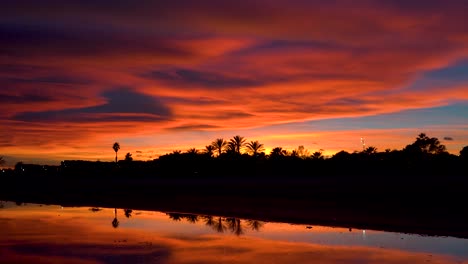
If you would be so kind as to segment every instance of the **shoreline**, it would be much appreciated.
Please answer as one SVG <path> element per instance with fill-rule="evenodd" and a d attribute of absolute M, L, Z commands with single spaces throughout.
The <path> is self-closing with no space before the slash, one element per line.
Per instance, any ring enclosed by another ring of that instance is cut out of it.
<path fill-rule="evenodd" d="M 152 180 L 141 181 L 128 179 L 111 181 L 94 179 L 64 181 L 37 179 L 32 184 L 22 185 L 21 180 L 12 181 L 0 188 L 0 199 L 20 202 L 74 206 L 118 208 L 167 212 L 177 212 L 204 215 L 212 215 L 297 224 L 318 225 L 375 230 L 436 236 L 449 236 L 468 239 L 468 213 L 464 205 L 465 189 L 463 184 L 449 183 L 446 190 L 440 182 L 427 182 L 426 185 L 417 189 L 409 183 L 402 188 L 398 183 L 384 183 L 379 186 L 374 182 L 341 182 L 337 186 L 336 179 L 315 181 L 307 180 L 300 182 L 292 180 L 288 181 L 278 179 L 267 183 L 260 181 L 256 182 L 243 179 L 226 181 L 222 179 L 212 181 L 196 179 Z"/>

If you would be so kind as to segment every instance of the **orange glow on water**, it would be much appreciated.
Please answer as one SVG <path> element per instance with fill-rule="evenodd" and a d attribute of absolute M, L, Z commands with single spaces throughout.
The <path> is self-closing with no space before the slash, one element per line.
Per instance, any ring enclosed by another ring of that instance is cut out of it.
<path fill-rule="evenodd" d="M 267 223 L 264 228 L 273 236 L 281 235 L 283 239 L 272 239 L 259 235 L 254 237 L 250 232 L 238 237 L 232 235 L 200 232 L 203 228 L 201 223 L 197 225 L 172 221 L 163 213 L 140 211 L 134 212 L 131 218 L 125 218 L 119 209 L 117 216 L 121 225 L 117 228 L 112 228 L 111 221 L 114 217 L 114 209 L 103 209 L 97 212 L 91 212 L 86 208 L 32 207 L 27 208 L 14 208 L 2 209 L 0 220 L 2 227 L 2 235 L 0 239 L 2 261 L 27 262 L 31 260 L 53 263 L 104 263 L 111 260 L 138 260 L 145 263 L 159 262 L 170 263 L 191 263 L 195 262 L 212 263 L 226 262 L 241 263 L 250 263 L 254 261 L 258 263 L 340 263 L 345 262 L 412 263 L 425 263 L 429 260 L 433 263 L 464 263 L 460 258 L 431 253 L 431 254 L 391 249 L 386 249 L 373 246 L 349 246 L 341 245 L 335 246 L 301 242 L 295 242 L 294 235 L 287 239 L 289 234 L 309 232 L 301 225 Z M 349 232 L 344 229 L 334 229 L 326 227 L 313 227 L 311 235 L 330 233 Z"/>

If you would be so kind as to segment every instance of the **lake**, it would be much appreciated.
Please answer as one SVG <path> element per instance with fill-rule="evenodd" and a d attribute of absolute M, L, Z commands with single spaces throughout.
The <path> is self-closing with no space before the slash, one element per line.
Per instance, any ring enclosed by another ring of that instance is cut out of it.
<path fill-rule="evenodd" d="M 0 263 L 7 263 L 468 263 L 468 239 L 448 237 L 435 237 L 349 228 L 338 228 L 323 226 L 265 222 L 227 217 L 108 208 L 66 207 L 54 205 L 23 204 L 19 205 L 12 202 L 0 202 Z"/>

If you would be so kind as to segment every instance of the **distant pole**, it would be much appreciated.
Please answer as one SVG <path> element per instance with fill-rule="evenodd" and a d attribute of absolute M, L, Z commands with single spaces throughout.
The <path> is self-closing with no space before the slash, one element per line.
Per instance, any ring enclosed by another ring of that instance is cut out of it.
<path fill-rule="evenodd" d="M 361 137 L 361 142 L 363 150 L 364 152 L 365 150 L 365 139 Z"/>

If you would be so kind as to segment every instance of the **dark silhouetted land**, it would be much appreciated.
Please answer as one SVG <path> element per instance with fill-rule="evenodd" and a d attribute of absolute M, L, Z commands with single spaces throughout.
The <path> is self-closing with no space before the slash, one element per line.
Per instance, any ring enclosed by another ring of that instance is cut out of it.
<path fill-rule="evenodd" d="M 237 152 L 236 147 L 213 158 L 213 153 L 199 153 L 193 149 L 185 153 L 175 152 L 147 162 L 124 160 L 117 162 L 64 161 L 60 166 L 46 166 L 18 164 L 14 170 L 1 173 L 0 200 L 81 206 L 142 209 L 235 217 L 267 221 L 328 225 L 468 238 L 468 212 L 467 208 L 468 172 L 466 153 L 458 156 L 447 153 L 437 140 L 421 134 L 414 143 L 401 150 L 379 152 L 373 147 L 354 153 L 340 152 L 329 158 L 325 158 L 317 153 L 304 157 L 285 152 L 280 148 L 275 149 L 268 156 L 261 152 L 250 155 Z"/>

